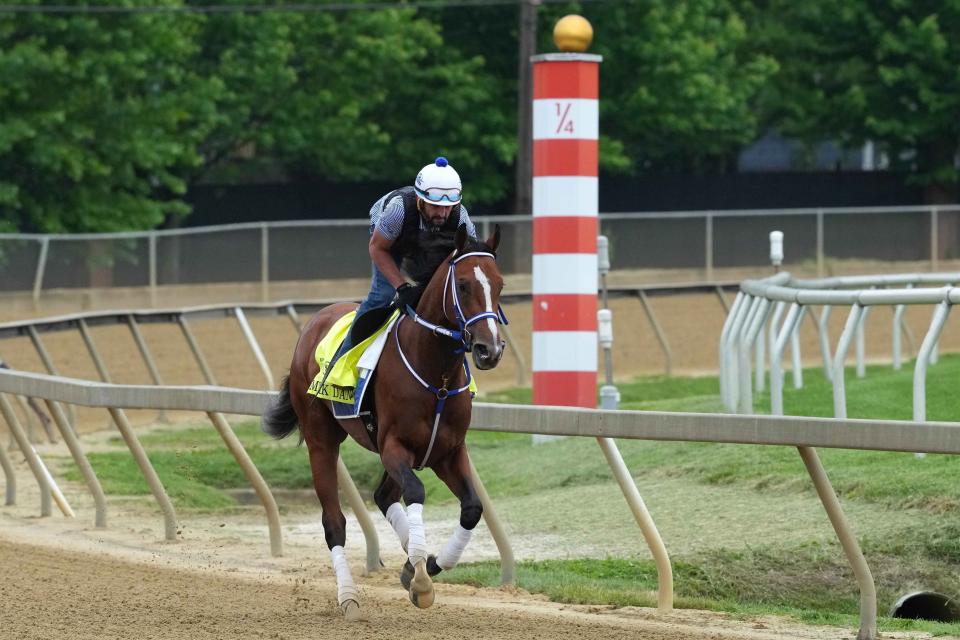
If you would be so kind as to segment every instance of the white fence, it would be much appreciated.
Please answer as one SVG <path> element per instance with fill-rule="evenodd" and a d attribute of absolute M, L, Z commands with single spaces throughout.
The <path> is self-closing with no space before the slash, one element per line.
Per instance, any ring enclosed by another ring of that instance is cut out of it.
<path fill-rule="evenodd" d="M 30 293 L 36 302 L 46 291 L 122 287 L 148 287 L 154 300 L 158 287 L 242 282 L 259 286 L 262 301 L 271 299 L 270 287 L 283 282 L 369 277 L 370 264 L 365 249 L 370 231 L 366 219 L 257 223 L 132 233 L 52 235 L 0 234 L 0 292 Z M 696 280 L 714 281 L 717 270 L 767 265 L 765 233 L 780 228 L 792 238 L 787 264 L 794 270 L 822 277 L 831 258 L 926 264 L 935 272 L 943 261 L 960 259 L 960 206 L 893 207 L 612 213 L 599 214 L 600 233 L 608 237 L 616 271 L 679 269 L 696 271 Z M 504 228 L 498 261 L 504 274 L 531 273 L 532 219 L 528 216 L 477 217 L 479 232 L 485 236 L 496 222 Z"/>
<path fill-rule="evenodd" d="M 936 362 L 937 345 L 953 304 L 960 302 L 960 288 L 952 286 L 960 281 L 960 273 L 903 274 L 880 276 L 861 276 L 799 281 L 786 272 L 764 279 L 744 281 L 724 324 L 719 346 L 721 397 L 729 411 L 753 413 L 753 376 L 758 390 L 762 390 L 766 368 L 765 345 L 769 342 L 769 364 L 771 411 L 774 415 L 783 415 L 783 387 L 782 360 L 787 344 L 791 343 L 795 382 L 799 382 L 799 343 L 797 333 L 804 317 L 817 304 L 821 309 L 820 318 L 814 320 L 819 333 L 824 372 L 833 385 L 834 415 L 838 418 L 846 418 L 845 363 L 850 344 L 856 339 L 857 376 L 864 376 L 864 324 L 871 308 L 882 305 L 895 307 L 892 330 L 894 368 L 900 368 L 903 308 L 907 305 L 927 305 L 934 307 L 931 322 L 917 355 L 913 383 L 913 420 L 926 420 L 925 382 L 929 362 Z M 850 306 L 845 326 L 832 353 L 826 326 L 831 310 L 838 306 Z M 755 370 L 751 369 L 751 360 L 755 360 Z"/>

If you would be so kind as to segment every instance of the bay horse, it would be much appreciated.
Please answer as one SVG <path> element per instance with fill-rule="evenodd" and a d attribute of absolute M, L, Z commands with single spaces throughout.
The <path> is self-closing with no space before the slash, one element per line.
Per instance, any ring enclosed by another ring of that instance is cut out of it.
<path fill-rule="evenodd" d="M 505 343 L 500 337 L 498 324 L 506 321 L 498 301 L 504 284 L 494 259 L 500 236 L 499 225 L 484 243 L 469 238 L 464 224 L 454 233 L 425 234 L 418 251 L 403 267 L 424 291 L 415 310 L 408 307 L 391 329 L 374 375 L 372 422 L 370 427 L 360 419 L 335 419 L 331 403 L 305 393 L 320 369 L 313 354 L 319 341 L 339 318 L 357 306 L 351 303 L 334 304 L 317 312 L 303 328 L 289 370 L 279 393 L 262 416 L 262 430 L 277 439 L 290 434 L 299 424 L 301 439 L 307 443 L 314 486 L 322 508 L 322 525 L 336 575 L 339 607 L 347 619 L 361 619 L 359 597 L 344 553 L 346 521 L 338 499 L 337 464 L 340 445 L 348 435 L 365 448 L 379 455 L 385 471 L 373 499 L 396 533 L 409 558 L 401 571 L 401 581 L 414 605 L 426 609 L 435 601 L 431 577 L 457 564 L 482 514 L 482 505 L 472 484 L 465 438 L 471 418 L 470 370 L 464 353 L 470 352 L 476 369 L 491 369 L 499 363 Z M 422 514 L 425 490 L 414 469 L 431 468 L 460 501 L 460 524 L 437 555 L 429 555 Z"/>

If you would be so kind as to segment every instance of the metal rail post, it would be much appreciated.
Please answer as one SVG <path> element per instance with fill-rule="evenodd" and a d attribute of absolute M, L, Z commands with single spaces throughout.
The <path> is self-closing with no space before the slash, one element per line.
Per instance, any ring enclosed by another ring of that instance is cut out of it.
<path fill-rule="evenodd" d="M 800 316 L 800 306 L 796 303 L 792 303 L 773 345 L 770 350 L 770 385 L 771 411 L 772 415 L 783 415 L 783 384 L 784 378 L 782 368 L 782 358 L 788 340 L 799 324 Z"/>
<path fill-rule="evenodd" d="M 790 348 L 791 352 L 792 377 L 795 390 L 803 388 L 803 376 L 800 344 L 799 339 L 799 329 L 790 336 L 791 344 Z M 798 323 L 798 329 L 802 324 L 803 315 L 805 315 L 807 307 L 803 306 L 800 310 L 801 317 Z"/>
<path fill-rule="evenodd" d="M 151 307 L 156 307 L 157 303 L 157 235 L 155 231 L 151 231 L 148 235 L 148 270 L 150 301 Z"/>
<path fill-rule="evenodd" d="M 765 351 L 768 346 L 772 349 L 776 337 L 777 327 L 787 303 L 778 301 L 769 308 L 756 343 L 756 356 L 755 387 L 757 392 L 763 392 L 765 388 L 766 367 L 767 363 Z"/>
<path fill-rule="evenodd" d="M 730 366 L 727 357 L 727 346 L 731 337 L 732 329 L 737 315 L 741 310 L 745 296 L 742 292 L 738 291 L 735 297 L 733 304 L 729 309 L 722 329 L 719 344 L 718 356 L 719 360 L 719 373 L 720 395 L 722 400 L 726 405 L 726 399 L 728 396 L 728 384 L 729 384 L 727 372 Z"/>
<path fill-rule="evenodd" d="M 149 373 L 155 385 L 160 386 L 164 384 L 160 375 L 159 370 L 142 334 L 133 314 L 127 316 L 128 325 L 132 334 L 139 351 L 147 367 Z M 159 410 L 157 418 L 159 422 L 168 423 L 168 418 L 164 409 Z"/>
<path fill-rule="evenodd" d="M 913 420 L 918 421 L 926 421 L 925 382 L 930 353 L 933 351 L 949 315 L 951 308 L 950 302 L 945 300 L 936 306 L 933 314 L 928 332 L 925 336 L 916 360 L 913 382 Z"/>
<path fill-rule="evenodd" d="M 379 538 L 376 527 L 371 518 L 364 502 L 349 472 L 342 459 L 338 455 L 337 468 L 338 483 L 358 521 L 365 538 L 366 546 L 366 572 L 373 572 L 381 569 Z"/>
<path fill-rule="evenodd" d="M 665 373 L 668 377 L 672 375 L 672 353 L 665 334 L 655 316 L 644 291 L 642 290 L 637 290 L 637 295 L 652 326 L 665 357 Z"/>
<path fill-rule="evenodd" d="M 39 298 L 44 276 L 48 253 L 50 238 L 47 236 L 40 240 L 41 245 L 36 268 L 32 296 L 34 308 L 38 308 L 39 304 Z"/>
<path fill-rule="evenodd" d="M 299 334 L 302 329 L 301 323 L 298 315 L 293 305 L 289 304 L 285 308 L 287 316 L 291 321 L 298 334 Z"/>
<path fill-rule="evenodd" d="M 647 509 L 643 500 L 614 440 L 610 438 L 600 437 L 596 438 L 619 485 L 649 548 L 654 558 L 658 574 L 658 610 L 669 610 L 673 609 L 673 579 L 672 568 L 668 554 L 655 524 Z"/>
<path fill-rule="evenodd" d="M 54 364 L 50 355 L 41 339 L 39 333 L 32 324 L 27 327 L 28 333 L 32 343 L 47 371 L 50 375 L 59 376 L 61 375 Z M 67 410 L 71 429 L 75 432 L 76 416 L 72 405 L 68 405 Z"/>
<path fill-rule="evenodd" d="M 870 313 L 872 307 L 865 307 L 858 323 L 856 335 L 856 374 L 858 378 L 865 378 L 865 328 L 866 320 Z"/>
<path fill-rule="evenodd" d="M 84 342 L 93 361 L 102 381 L 108 383 L 112 382 L 107 369 L 97 349 L 85 320 L 81 318 L 78 321 L 78 326 Z"/>
<path fill-rule="evenodd" d="M 30 444 L 5 394 L 0 394 L 0 411 L 8 425 L 36 480 L 39 488 L 41 501 L 41 517 L 47 517 L 51 515 L 51 489 L 39 457 Z"/>
<path fill-rule="evenodd" d="M 814 447 L 796 447 L 810 476 L 855 576 L 860 590 L 860 626 L 856 640 L 874 640 L 877 636 L 877 615 L 876 592 L 873 576 L 860 548 L 859 544 L 849 525 L 828 477 Z"/>
<path fill-rule="evenodd" d="M 727 382 L 726 389 L 727 395 L 723 402 L 730 412 L 736 412 L 739 397 L 738 385 L 739 377 L 738 371 L 739 365 L 739 347 L 741 328 L 751 320 L 759 300 L 748 295 L 744 295 L 744 300 L 735 316 L 727 341 L 726 356 L 727 369 L 726 374 Z"/>
<path fill-rule="evenodd" d="M 83 450 L 77 437 L 73 432 L 59 403 L 45 398 L 45 403 L 53 419 L 61 433 L 75 463 L 80 471 L 95 503 L 95 527 L 104 529 L 107 525 L 107 508 L 105 495 L 101 485 Z"/>
<path fill-rule="evenodd" d="M 501 584 L 506 585 L 514 584 L 516 575 L 515 559 L 509 539 L 483 483 L 478 474 L 472 460 L 468 456 L 471 478 L 483 509 L 483 518 L 494 540 L 500 554 L 501 568 Z"/>
<path fill-rule="evenodd" d="M 218 412 L 206 412 L 208 416 L 230 452 L 238 463 L 260 500 L 266 512 L 268 524 L 271 552 L 274 557 L 282 557 L 283 551 L 282 534 L 277 504 L 271 490 L 223 415 Z"/>
<path fill-rule="evenodd" d="M 863 307 L 857 303 L 852 305 L 843 331 L 840 337 L 834 357 L 832 375 L 834 407 L 834 418 L 847 418 L 846 406 L 844 365 L 847 352 L 856 330 Z"/>
<path fill-rule="evenodd" d="M 739 383 L 739 412 L 748 414 L 753 413 L 752 401 L 753 397 L 751 380 L 750 359 L 751 351 L 764 323 L 770 304 L 768 299 L 760 298 L 756 310 L 749 324 L 745 325 L 741 332 L 741 342 L 739 346 L 739 361 L 738 365 Z"/>
<path fill-rule="evenodd" d="M 275 383 L 269 365 L 263 352 L 259 344 L 256 339 L 243 311 L 241 307 L 234 307 L 234 314 L 251 349 L 259 365 L 267 383 L 267 389 L 275 389 Z"/>
<path fill-rule="evenodd" d="M 720 286 L 714 287 L 714 291 L 722 306 L 726 314 L 730 314 L 731 307 L 727 301 L 722 289 Z"/>
<path fill-rule="evenodd" d="M 831 366 L 832 359 L 830 350 L 828 321 L 832 309 L 832 305 L 824 305 L 822 309 L 818 324 L 819 329 L 818 334 L 823 364 L 824 375 L 828 382 L 831 380 L 832 373 Z"/>
<path fill-rule="evenodd" d="M 267 223 L 262 223 L 260 228 L 261 234 L 261 301 L 266 303 L 269 299 L 270 272 L 269 267 L 270 256 L 269 249 L 269 227 Z"/>
<path fill-rule="evenodd" d="M 144 449 L 135 434 L 123 410 L 115 408 L 108 408 L 110 413 L 128 448 L 131 452 L 164 516 L 165 539 L 170 540 L 176 540 L 177 530 L 177 517 L 173 506 L 158 475 L 149 460 Z"/>
<path fill-rule="evenodd" d="M 185 316 L 181 314 L 177 320 L 183 334 L 188 343 L 188 345 L 191 350 L 207 384 L 214 385 L 218 384 L 203 354 L 197 341 L 190 328 Z"/>

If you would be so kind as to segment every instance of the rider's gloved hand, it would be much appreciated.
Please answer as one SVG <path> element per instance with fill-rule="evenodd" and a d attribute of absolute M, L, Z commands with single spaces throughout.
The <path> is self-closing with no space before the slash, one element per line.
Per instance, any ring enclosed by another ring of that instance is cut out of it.
<path fill-rule="evenodd" d="M 394 306 L 404 313 L 408 305 L 415 310 L 422 293 L 420 289 L 409 283 L 404 283 L 397 288 L 394 302 Z"/>

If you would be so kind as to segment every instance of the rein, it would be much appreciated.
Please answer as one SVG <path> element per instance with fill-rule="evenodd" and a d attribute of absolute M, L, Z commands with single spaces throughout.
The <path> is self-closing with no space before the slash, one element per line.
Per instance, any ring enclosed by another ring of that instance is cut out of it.
<path fill-rule="evenodd" d="M 486 311 L 477 314 L 468 319 L 464 316 L 455 285 L 455 272 L 456 264 L 469 257 L 487 257 L 495 260 L 495 255 L 488 252 L 469 252 L 450 260 L 444 284 L 443 295 L 443 311 L 447 318 L 446 305 L 447 290 L 449 287 L 455 315 L 460 329 L 454 330 L 430 322 L 419 316 L 410 305 L 406 305 L 406 314 L 415 323 L 429 330 L 435 335 L 441 335 L 460 343 L 453 353 L 460 355 L 471 351 L 469 326 L 484 319 L 492 319 L 503 325 L 509 324 L 500 304 L 496 312 Z M 425 454 L 417 470 L 423 469 L 432 451 L 437 434 L 440 418 L 447 399 L 469 389 L 472 377 L 468 361 L 463 360 L 467 378 L 465 386 L 452 390 L 447 388 L 449 376 L 442 376 L 442 387 L 437 387 L 428 383 L 415 371 L 402 350 L 399 339 L 399 325 L 405 318 L 401 317 L 396 326 L 394 331 L 397 348 L 403 363 L 414 378 L 429 392 L 436 396 L 437 400 L 430 440 Z"/>

